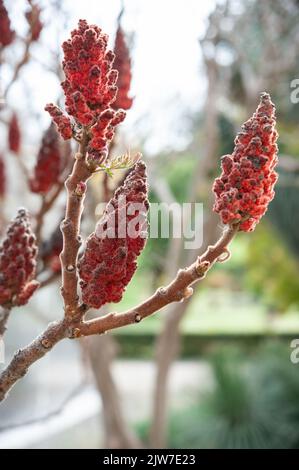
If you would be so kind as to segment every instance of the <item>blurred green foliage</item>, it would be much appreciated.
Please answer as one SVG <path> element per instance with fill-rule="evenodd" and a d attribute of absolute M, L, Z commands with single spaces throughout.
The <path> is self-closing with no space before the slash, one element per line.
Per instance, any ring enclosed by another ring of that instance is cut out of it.
<path fill-rule="evenodd" d="M 234 141 L 236 133 L 235 127 L 234 127 L 233 123 L 230 118 L 221 112 L 218 119 L 219 136 L 220 142 L 220 155 L 230 154 L 233 150 L 234 146 Z M 219 163 L 219 167 L 218 171 L 220 171 L 220 160 Z"/>
<path fill-rule="evenodd" d="M 166 160 L 164 163 L 162 158 L 161 160 L 160 177 L 166 180 L 177 202 L 182 203 L 187 200 L 188 189 L 196 162 L 196 158 L 188 152 L 170 162 Z M 168 248 L 170 239 L 166 238 L 161 238 L 160 236 L 157 238 L 149 238 L 146 246 L 139 261 L 140 268 L 150 273 L 153 281 L 153 287 L 155 288 L 161 282 L 160 275 L 163 275 L 164 269 L 164 263 Z M 163 202 L 158 197 L 154 189 L 150 190 L 150 203 L 159 203 Z M 165 211 L 167 210 L 166 207 L 161 211 L 159 222 L 159 236 L 160 232 L 161 218 L 166 217 Z M 170 233 L 172 233 L 171 228 L 170 224 Z"/>
<path fill-rule="evenodd" d="M 285 242 L 288 246 L 290 250 L 290 255 L 294 255 L 297 260 L 299 257 L 299 203 L 298 192 L 299 174 L 288 176 L 282 174 L 280 176 L 281 180 L 285 176 L 286 179 L 289 180 L 289 184 L 284 186 L 282 185 L 277 187 L 275 197 L 270 206 L 268 216 Z M 297 184 L 295 181 L 292 183 L 291 179 L 295 179 L 297 175 Z"/>
<path fill-rule="evenodd" d="M 299 287 L 298 262 L 296 258 L 292 257 L 278 235 L 265 223 L 261 223 L 256 231 L 250 235 L 250 240 L 248 240 L 248 254 L 246 275 L 247 281 L 247 285 L 255 293 L 258 298 L 263 299 L 271 309 L 279 309 L 283 312 L 289 308 L 299 309 Z"/>
<path fill-rule="evenodd" d="M 173 160 L 171 163 L 164 166 L 162 165 L 161 175 L 163 176 L 168 183 L 173 194 L 178 203 L 182 203 L 187 201 L 189 185 L 191 181 L 194 170 L 197 164 L 197 156 L 188 152 L 185 154 L 181 154 L 178 159 Z"/>
<path fill-rule="evenodd" d="M 292 364 L 290 360 L 290 348 L 272 342 L 262 347 L 248 358 L 242 355 L 239 350 L 225 348 L 212 357 L 210 363 L 212 371 L 212 386 L 198 394 L 193 405 L 172 413 L 169 425 L 169 436 L 168 447 L 173 448 L 201 448 L 248 449 L 299 448 L 299 365 Z M 148 423 L 141 423 L 137 428 L 140 434 L 144 439 L 147 435 Z"/>

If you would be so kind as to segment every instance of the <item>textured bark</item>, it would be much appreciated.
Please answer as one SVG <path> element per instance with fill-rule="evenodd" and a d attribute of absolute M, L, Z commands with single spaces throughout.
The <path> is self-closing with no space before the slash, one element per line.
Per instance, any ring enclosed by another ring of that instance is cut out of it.
<path fill-rule="evenodd" d="M 77 316 L 79 307 L 78 286 L 77 261 L 79 249 L 81 245 L 80 228 L 80 224 L 83 207 L 83 203 L 85 196 L 76 194 L 77 185 L 82 182 L 85 183 L 91 175 L 91 173 L 86 164 L 85 156 L 88 143 L 87 133 L 83 133 L 82 140 L 80 144 L 79 151 L 76 155 L 76 160 L 71 174 L 66 180 L 65 185 L 67 192 L 67 204 L 65 218 L 61 224 L 61 228 L 63 235 L 63 250 L 60 257 L 62 266 L 62 284 L 61 291 L 64 302 L 65 315 L 72 317 Z"/>
<path fill-rule="evenodd" d="M 38 360 L 40 359 L 52 349 L 57 342 L 68 336 L 68 326 L 66 321 L 64 320 L 59 322 L 51 323 L 44 332 L 23 349 L 18 350 L 14 355 L 9 365 L 0 375 L 0 401 L 4 400 L 8 392 L 18 380 L 22 378 L 27 372 L 29 367 Z"/>
<path fill-rule="evenodd" d="M 122 313 L 111 313 L 85 322 L 79 323 L 76 328 L 75 336 L 87 336 L 95 334 L 100 334 L 110 330 L 131 324 L 138 323 L 143 319 L 159 311 L 159 310 L 173 302 L 179 302 L 183 301 L 191 296 L 193 292 L 192 285 L 204 278 L 208 270 L 218 261 L 225 261 L 228 253 L 227 247 L 238 230 L 238 225 L 234 226 L 230 226 L 222 235 L 215 245 L 209 246 L 205 253 L 198 258 L 194 263 L 184 269 L 179 270 L 174 280 L 165 287 L 161 287 L 149 298 L 137 306 Z"/>

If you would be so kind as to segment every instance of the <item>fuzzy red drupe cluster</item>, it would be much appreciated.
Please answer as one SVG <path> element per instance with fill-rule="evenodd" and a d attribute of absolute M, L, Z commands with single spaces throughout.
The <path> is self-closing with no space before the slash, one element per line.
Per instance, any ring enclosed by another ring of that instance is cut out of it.
<path fill-rule="evenodd" d="M 275 128 L 275 108 L 268 94 L 263 92 L 258 108 L 252 117 L 242 125 L 242 131 L 237 135 L 233 154 L 222 156 L 222 175 L 215 180 L 213 189 L 216 195 L 214 210 L 219 213 L 224 224 L 230 224 L 239 223 L 239 230 L 248 232 L 254 230 L 256 225 L 267 210 L 269 204 L 275 194 L 273 189 L 278 177 L 274 169 L 277 163 L 277 147 L 276 142 L 278 134 Z"/>
<path fill-rule="evenodd" d="M 10 45 L 13 41 L 15 37 L 15 32 L 11 29 L 11 25 L 7 10 L 5 7 L 3 0 L 0 0 L 0 43 L 2 47 L 4 47 Z"/>
<path fill-rule="evenodd" d="M 145 246 L 147 229 L 146 214 L 149 207 L 147 196 L 146 168 L 144 163 L 140 161 L 135 166 L 127 177 L 123 185 L 117 189 L 114 196 L 108 204 L 105 211 L 96 228 L 95 232 L 91 234 L 87 240 L 85 250 L 79 265 L 79 272 L 81 280 L 82 296 L 83 302 L 93 308 L 98 308 L 108 302 L 119 302 L 137 267 L 136 258 Z M 136 236 L 130 237 L 127 229 L 130 222 L 137 214 L 130 214 L 129 206 L 138 203 L 138 210 L 140 218 L 136 228 Z M 124 236 L 118 237 L 120 224 L 125 229 Z M 110 221 L 113 232 L 109 234 Z"/>
<path fill-rule="evenodd" d="M 54 125 L 52 124 L 45 133 L 40 148 L 37 159 L 37 162 L 34 169 L 34 173 L 30 181 L 30 187 L 33 192 L 41 194 L 47 193 L 59 180 L 61 165 L 61 155 L 59 143 L 59 136 Z"/>
<path fill-rule="evenodd" d="M 133 99 L 129 97 L 129 93 L 130 89 L 132 76 L 131 69 L 131 61 L 128 46 L 127 48 L 126 40 L 124 32 L 120 26 L 119 26 L 116 34 L 114 50 L 115 56 L 115 60 L 113 66 L 118 72 L 118 76 L 117 83 L 118 91 L 116 99 L 112 105 L 113 109 L 122 109 L 127 110 L 131 108 L 133 101 Z"/>
<path fill-rule="evenodd" d="M 34 280 L 36 269 L 37 246 L 35 237 L 30 226 L 28 212 L 24 209 L 20 209 L 16 218 L 12 221 L 7 230 L 6 235 L 0 247 L 0 305 L 22 305 L 26 304 L 40 284 Z"/>
<path fill-rule="evenodd" d="M 46 109 L 52 116 L 63 138 L 71 138 L 73 126 L 74 132 L 80 133 L 82 126 L 88 127 L 90 139 L 88 150 L 88 161 L 91 166 L 96 166 L 104 162 L 108 155 L 108 145 L 114 135 L 115 127 L 126 118 L 123 110 L 116 111 L 110 108 L 117 96 L 117 89 L 116 85 L 118 74 L 112 67 L 114 59 L 114 53 L 107 49 L 108 37 L 100 28 L 94 25 L 90 25 L 84 20 L 80 20 L 78 28 L 71 32 L 71 38 L 63 43 L 64 58 L 63 67 L 66 79 L 62 84 L 66 99 L 66 110 L 69 116 L 64 115 L 56 105 L 47 105 Z M 74 120 L 72 125 L 70 117 Z"/>
<path fill-rule="evenodd" d="M 9 149 L 15 153 L 18 153 L 20 149 L 21 143 L 21 133 L 18 118 L 16 114 L 17 113 L 13 113 L 9 124 L 8 137 L 8 141 Z"/>

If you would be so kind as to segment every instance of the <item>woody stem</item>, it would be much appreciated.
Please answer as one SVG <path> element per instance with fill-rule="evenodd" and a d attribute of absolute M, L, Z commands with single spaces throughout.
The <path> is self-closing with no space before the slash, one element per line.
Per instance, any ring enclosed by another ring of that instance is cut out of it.
<path fill-rule="evenodd" d="M 89 139 L 87 132 L 84 129 L 78 151 L 72 172 L 66 180 L 65 185 L 67 192 L 67 201 L 65 217 L 61 224 L 61 229 L 63 236 L 63 248 L 60 257 L 62 268 L 62 281 L 61 292 L 64 303 L 65 317 L 72 318 L 79 313 L 78 280 L 77 265 L 79 249 L 81 245 L 80 227 L 85 193 L 77 191 L 79 183 L 86 183 L 91 176 L 91 172 L 86 163 L 86 156 Z"/>

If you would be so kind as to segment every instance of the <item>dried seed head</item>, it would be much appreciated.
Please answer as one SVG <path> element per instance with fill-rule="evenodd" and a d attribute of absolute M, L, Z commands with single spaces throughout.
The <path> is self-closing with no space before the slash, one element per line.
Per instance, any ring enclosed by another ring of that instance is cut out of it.
<path fill-rule="evenodd" d="M 94 308 L 98 308 L 108 302 L 119 302 L 137 267 L 137 257 L 145 246 L 146 239 L 139 235 L 146 230 L 146 213 L 148 209 L 146 176 L 144 163 L 140 161 L 133 168 L 122 186 L 116 191 L 114 196 L 107 206 L 106 210 L 97 225 L 95 232 L 90 235 L 87 241 L 85 250 L 79 264 L 79 274 L 81 279 L 82 297 L 84 303 Z M 135 237 L 129 237 L 128 226 L 134 215 L 128 215 L 127 207 L 135 202 L 144 208 Z M 110 239 L 104 231 L 111 221 L 117 221 L 116 231 L 119 226 L 125 227 L 124 236 L 120 238 L 114 237 Z"/>
<path fill-rule="evenodd" d="M 215 180 L 213 189 L 216 196 L 214 211 L 219 213 L 224 224 L 239 223 L 239 229 L 243 231 L 252 231 L 266 211 L 270 202 L 274 196 L 274 186 L 277 180 L 278 176 L 274 170 L 277 163 L 277 147 L 276 142 L 278 134 L 275 128 L 275 108 L 268 94 L 263 92 L 258 108 L 252 117 L 243 125 L 242 130 L 236 137 L 233 154 L 222 157 L 222 175 Z"/>
<path fill-rule="evenodd" d="M 38 155 L 36 164 L 34 169 L 34 173 L 30 181 L 30 188 L 32 192 L 44 194 L 51 190 L 54 185 L 58 183 L 62 167 L 60 147 L 59 144 L 59 136 L 53 123 L 46 132 L 42 140 Z"/>
<path fill-rule="evenodd" d="M 7 230 L 6 235 L 0 247 L 0 305 L 12 303 L 16 305 L 23 305 L 27 302 L 39 285 L 34 279 L 36 270 L 36 265 L 37 249 L 35 237 L 30 226 L 28 212 L 24 209 L 20 209 L 16 218 L 12 221 Z"/>
<path fill-rule="evenodd" d="M 116 34 L 114 50 L 115 55 L 114 68 L 118 71 L 118 75 L 116 85 L 118 87 L 118 91 L 116 99 L 112 105 L 113 109 L 117 110 L 122 109 L 127 110 L 131 108 L 133 101 L 133 99 L 129 97 L 129 93 L 130 89 L 132 76 L 131 71 L 131 61 L 128 47 L 126 43 L 126 40 L 124 32 L 120 25 Z"/>
<path fill-rule="evenodd" d="M 91 139 L 89 143 L 88 152 L 95 164 L 100 164 L 108 157 L 108 146 L 114 135 L 115 128 L 125 117 L 125 112 L 112 110 L 111 105 L 116 100 L 117 90 L 116 82 L 118 74 L 112 67 L 114 56 L 113 52 L 107 49 L 108 37 L 101 29 L 94 25 L 90 25 L 84 20 L 79 20 L 78 28 L 71 32 L 71 38 L 63 43 L 64 58 L 63 67 L 66 77 L 62 85 L 66 100 L 66 111 L 75 121 L 76 127 L 91 126 L 90 131 Z M 70 138 L 72 134 L 70 117 L 64 115 L 56 105 L 48 104 L 45 109 L 50 113 L 64 138 Z"/>

